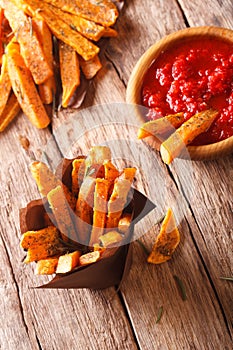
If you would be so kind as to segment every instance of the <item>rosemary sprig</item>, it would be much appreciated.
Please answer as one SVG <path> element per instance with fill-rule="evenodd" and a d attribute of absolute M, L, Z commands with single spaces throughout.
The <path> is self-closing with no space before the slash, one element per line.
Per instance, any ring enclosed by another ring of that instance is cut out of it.
<path fill-rule="evenodd" d="M 159 323 L 163 314 L 163 306 L 160 306 L 160 309 L 159 307 L 157 317 L 156 324 Z"/>
<path fill-rule="evenodd" d="M 183 301 L 187 300 L 186 290 L 184 284 L 178 276 L 175 275 L 173 276 L 175 280 L 180 293 L 181 297 Z"/>
<path fill-rule="evenodd" d="M 233 282 L 233 277 L 220 277 L 220 279 L 225 280 L 232 282 Z"/>

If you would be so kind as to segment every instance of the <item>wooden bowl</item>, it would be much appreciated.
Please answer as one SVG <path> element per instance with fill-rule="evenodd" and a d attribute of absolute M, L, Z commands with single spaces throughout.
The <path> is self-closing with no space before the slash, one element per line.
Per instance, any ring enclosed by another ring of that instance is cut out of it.
<path fill-rule="evenodd" d="M 135 66 L 131 74 L 126 91 L 126 102 L 135 105 L 135 111 L 137 116 L 142 123 L 146 122 L 142 114 L 141 90 L 145 75 L 152 62 L 159 56 L 162 51 L 167 50 L 171 46 L 185 39 L 208 37 L 214 37 L 218 39 L 228 40 L 233 43 L 233 31 L 225 28 L 204 26 L 202 27 L 196 27 L 184 29 L 171 34 L 163 38 L 148 49 L 141 57 Z M 224 140 L 211 144 L 200 146 L 188 146 L 188 152 L 185 152 L 194 160 L 202 160 L 213 159 L 233 152 L 233 136 L 232 136 Z M 155 143 L 155 149 L 158 144 Z"/>

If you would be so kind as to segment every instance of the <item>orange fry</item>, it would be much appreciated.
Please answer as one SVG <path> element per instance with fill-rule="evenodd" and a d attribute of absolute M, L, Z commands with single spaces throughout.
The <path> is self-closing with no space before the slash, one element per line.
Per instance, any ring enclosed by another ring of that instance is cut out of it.
<path fill-rule="evenodd" d="M 43 128 L 47 127 L 50 122 L 50 120 L 41 101 L 39 96 L 31 74 L 29 70 L 26 66 L 22 57 L 20 53 L 19 45 L 15 44 L 8 48 L 7 56 L 8 70 L 13 90 L 24 113 L 28 117 L 32 124 L 38 128 Z"/>
<path fill-rule="evenodd" d="M 49 66 L 47 61 L 43 50 L 37 36 L 33 30 L 32 25 L 31 19 L 26 16 L 25 13 L 16 6 L 15 6 L 13 2 L 9 0 L 2 0 L 1 3 L 4 7 L 4 12 L 5 16 L 8 20 L 17 40 L 20 45 L 20 51 L 25 61 L 26 65 L 30 70 L 34 80 L 37 84 L 41 84 L 50 77 L 53 73 Z"/>
<path fill-rule="evenodd" d="M 114 24 L 118 16 L 118 12 L 116 7 L 112 1 L 106 0 L 101 0 L 97 2 L 93 2 L 86 0 L 45 0 L 45 2 L 49 3 L 57 7 L 62 9 L 64 11 L 75 14 L 101 24 L 104 26 L 110 26 Z"/>
<path fill-rule="evenodd" d="M 36 19 L 37 18 L 33 18 L 32 20 L 33 26 L 33 30 L 35 30 L 37 34 L 39 40 L 44 51 L 45 55 L 46 58 L 51 70 L 54 72 L 53 63 L 53 50 L 52 35 L 45 21 Z M 52 103 L 54 96 L 56 92 L 56 84 L 54 74 L 52 76 L 48 78 L 45 82 L 39 85 L 39 92 L 41 99 L 44 104 L 48 104 Z"/>
<path fill-rule="evenodd" d="M 60 67 L 62 86 L 63 91 L 62 92 L 62 105 L 63 107 L 67 107 L 76 89 L 80 84 L 80 75 L 79 62 L 77 54 L 75 50 L 71 47 L 63 42 L 59 41 L 59 55 Z"/>
<path fill-rule="evenodd" d="M 5 129 L 14 118 L 16 117 L 20 110 L 20 106 L 16 97 L 14 94 L 15 93 L 12 93 L 9 98 L 5 107 L 1 115 L 0 116 L 0 132 L 4 131 Z"/>
<path fill-rule="evenodd" d="M 80 58 L 79 60 L 81 68 L 83 73 L 87 80 L 88 79 L 92 79 L 102 67 L 102 65 L 99 59 L 98 55 L 96 55 L 93 59 L 87 61 L 83 60 L 80 56 Z"/>
<path fill-rule="evenodd" d="M 11 90 L 11 83 L 10 78 L 8 72 L 7 60 L 7 56 L 4 54 L 2 57 L 2 63 L 0 79 L 0 114 L 1 116 L 6 106 Z"/>

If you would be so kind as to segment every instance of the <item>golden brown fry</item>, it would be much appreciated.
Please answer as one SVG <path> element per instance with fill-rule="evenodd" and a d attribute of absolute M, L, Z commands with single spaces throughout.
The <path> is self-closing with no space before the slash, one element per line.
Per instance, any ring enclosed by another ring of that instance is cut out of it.
<path fill-rule="evenodd" d="M 94 245 L 93 243 L 93 247 L 94 251 L 99 251 L 101 255 L 106 249 L 106 248 L 99 245 L 99 243 L 95 243 Z"/>
<path fill-rule="evenodd" d="M 62 106 L 67 107 L 76 89 L 80 84 L 80 73 L 79 62 L 78 57 L 76 52 L 73 48 L 66 44 L 60 41 L 59 44 L 59 55 L 60 69 L 62 85 Z"/>
<path fill-rule="evenodd" d="M 72 29 L 78 32 L 88 39 L 92 40 L 97 41 L 101 38 L 106 31 L 106 29 L 102 26 L 94 22 L 81 17 L 76 15 L 77 14 L 72 14 L 63 11 L 57 7 L 47 4 L 47 8 L 52 12 L 55 17 L 57 17 L 69 25 L 71 29 Z"/>
<path fill-rule="evenodd" d="M 49 9 L 48 4 L 38 0 L 20 0 L 21 6 L 26 12 L 38 18 L 45 20 L 51 31 L 56 37 L 65 43 L 70 46 L 81 56 L 86 60 L 92 59 L 99 52 L 99 48 L 86 38 L 76 31 L 72 29 L 69 25 L 59 18 L 54 16 L 53 12 Z"/>
<path fill-rule="evenodd" d="M 8 99 L 10 95 L 11 89 L 11 83 L 10 78 L 8 72 L 7 60 L 7 56 L 4 54 L 2 57 L 2 62 L 0 78 L 0 114 L 1 116 L 3 112 L 5 107 L 6 107 Z"/>
<path fill-rule="evenodd" d="M 74 196 L 77 196 L 79 191 L 79 189 L 83 180 L 85 168 L 84 167 L 84 159 L 82 158 L 78 159 L 75 159 L 72 163 L 72 192 Z"/>
<path fill-rule="evenodd" d="M 79 259 L 81 255 L 81 252 L 79 251 L 74 251 L 74 252 L 63 255 L 60 256 L 58 262 L 56 270 L 56 273 L 65 273 L 69 272 L 75 268 L 79 263 Z"/>
<path fill-rule="evenodd" d="M 4 36 L 4 33 L 2 29 L 3 29 L 2 26 L 3 28 L 4 12 L 3 10 L 0 6 L 0 66 L 2 63 L 2 58 L 4 50 L 3 49 L 3 40 L 2 40 Z"/>
<path fill-rule="evenodd" d="M 112 247 L 119 244 L 122 240 L 123 238 L 121 234 L 117 231 L 109 231 L 109 232 L 99 237 L 99 240 L 103 246 L 107 248 L 108 247 Z"/>
<path fill-rule="evenodd" d="M 30 164 L 30 170 L 33 177 L 41 194 L 41 195 L 46 197 L 47 195 L 50 191 L 58 186 L 61 186 L 62 188 L 67 201 L 72 210 L 74 210 L 76 202 L 75 198 L 70 192 L 66 186 L 58 179 L 48 167 L 45 163 L 36 161 Z"/>
<path fill-rule="evenodd" d="M 176 226 L 174 215 L 171 209 L 172 208 L 169 208 L 163 221 L 160 232 L 158 236 L 152 249 L 152 251 L 147 260 L 149 263 L 158 264 L 165 262 L 170 259 L 180 241 L 180 234 L 177 227 Z"/>
<path fill-rule="evenodd" d="M 103 235 L 106 220 L 107 208 L 108 193 L 109 189 L 111 183 L 108 181 L 104 179 L 97 178 L 96 183 L 94 195 L 94 204 L 93 223 L 90 240 L 89 245 L 91 247 L 94 243 L 98 243 L 98 240 L 101 235 Z"/>
<path fill-rule="evenodd" d="M 161 144 L 160 149 L 161 156 L 164 163 L 169 164 L 171 163 L 173 159 L 180 155 L 187 145 L 191 143 L 197 136 L 206 131 L 207 131 L 211 124 L 212 124 L 218 113 L 218 111 L 209 109 L 211 110 L 201 111 L 203 112 L 198 113 L 182 124 L 180 128 L 179 128 L 165 141 Z"/>
<path fill-rule="evenodd" d="M 47 198 L 53 213 L 56 220 L 57 226 L 62 235 L 62 239 L 66 242 L 70 239 L 74 241 L 77 241 L 77 236 L 76 232 L 75 227 L 72 220 L 72 212 L 62 187 L 60 185 L 53 189 L 47 194 Z"/>
<path fill-rule="evenodd" d="M 95 3 L 87 0 L 44 0 L 48 3 L 60 8 L 64 11 L 78 15 L 81 17 L 86 18 L 107 27 L 114 24 L 118 16 L 118 12 L 116 7 L 111 1 L 107 0 L 101 0 Z"/>
<path fill-rule="evenodd" d="M 99 59 L 98 55 L 97 55 L 92 59 L 87 61 L 83 60 L 80 56 L 79 62 L 80 62 L 81 69 L 83 73 L 87 80 L 88 79 L 92 79 L 102 67 L 102 65 Z"/>
<path fill-rule="evenodd" d="M 119 179 L 125 179 L 131 182 L 132 183 L 134 179 L 136 171 L 136 168 L 124 168 L 122 173 L 119 175 Z"/>
<path fill-rule="evenodd" d="M 44 52 L 41 46 L 37 36 L 33 30 L 32 25 L 31 19 L 26 16 L 23 11 L 18 8 L 12 1 L 8 0 L 2 0 L 1 3 L 4 9 L 5 16 L 8 20 L 17 40 L 20 45 L 20 52 L 24 59 L 26 64 L 32 75 L 34 80 L 37 84 L 41 84 L 50 77 L 53 73 L 50 68 L 45 56 Z"/>
<path fill-rule="evenodd" d="M 0 116 L 0 132 L 4 131 L 5 129 L 9 124 L 18 114 L 21 108 L 15 95 L 12 93 L 9 98 L 5 107 L 1 115 Z"/>
<path fill-rule="evenodd" d="M 48 193 L 53 189 L 59 185 L 61 185 L 60 181 L 53 173 L 48 167 L 45 163 L 37 161 L 30 163 L 30 170 L 33 177 L 42 196 L 47 196 Z"/>
<path fill-rule="evenodd" d="M 91 166 L 98 165 L 103 165 L 104 161 L 112 159 L 111 158 L 111 152 L 108 146 L 95 146 L 91 148 L 87 157 L 85 160 L 85 175 L 88 173 L 90 173 L 90 170 Z"/>
<path fill-rule="evenodd" d="M 116 167 L 114 166 L 110 160 L 106 160 L 105 162 L 104 160 L 103 166 L 104 164 L 105 174 L 105 179 L 109 181 L 110 182 L 114 182 L 117 177 L 118 177 L 120 173 Z"/>
<path fill-rule="evenodd" d="M 91 264 L 99 260 L 101 255 L 100 256 L 100 251 L 95 251 L 88 253 L 80 256 L 79 263 L 82 266 Z"/>
<path fill-rule="evenodd" d="M 59 233 L 56 227 L 52 226 L 36 231 L 28 231 L 22 235 L 20 244 L 23 249 L 28 249 L 26 258 L 23 262 L 27 263 L 40 260 L 57 254 L 63 250 L 63 248 L 59 239 Z"/>
<path fill-rule="evenodd" d="M 128 213 L 123 213 L 119 221 L 118 225 L 118 229 L 121 233 L 125 234 L 129 229 L 131 223 L 132 217 L 132 215 Z"/>
<path fill-rule="evenodd" d="M 54 226 L 50 226 L 37 231 L 28 231 L 22 235 L 20 244 L 23 249 L 28 249 L 32 247 L 33 246 L 38 246 L 43 244 L 54 243 L 58 243 L 59 234 L 57 228 Z"/>
<path fill-rule="evenodd" d="M 24 113 L 35 127 L 39 128 L 43 128 L 47 127 L 50 122 L 50 120 L 41 101 L 34 83 L 30 72 L 26 66 L 22 57 L 19 51 L 19 47 L 16 43 L 13 48 L 7 50 L 7 61 L 8 71 L 12 86 L 12 88 Z"/>
<path fill-rule="evenodd" d="M 139 139 L 145 138 L 149 136 L 155 136 L 158 134 L 163 134 L 170 131 L 174 131 L 174 127 L 176 129 L 181 126 L 181 124 L 185 121 L 184 114 L 185 113 L 178 113 L 176 114 L 168 115 L 162 118 L 144 123 L 139 129 L 137 135 Z"/>
<path fill-rule="evenodd" d="M 109 229 L 113 229 L 118 227 L 118 225 L 122 212 L 127 201 L 127 197 L 131 187 L 131 183 L 129 180 L 125 179 L 116 179 L 111 196 L 108 203 L 108 211 L 106 227 Z"/>
<path fill-rule="evenodd" d="M 48 275 L 53 274 L 57 271 L 56 270 L 58 262 L 58 257 L 50 257 L 50 258 L 39 260 L 36 265 L 36 268 L 35 273 L 38 275 Z"/>
<path fill-rule="evenodd" d="M 45 54 L 46 59 L 49 65 L 51 70 L 53 71 L 53 75 L 50 77 L 43 83 L 38 86 L 39 90 L 40 97 L 42 101 L 44 104 L 48 104 L 52 103 L 54 96 L 56 92 L 56 84 L 54 75 L 53 60 L 53 48 L 52 35 L 47 25 L 44 20 L 40 20 L 33 17 L 32 22 L 33 28 L 36 32 L 41 45 Z"/>
<path fill-rule="evenodd" d="M 115 37 L 119 34 L 118 33 L 115 29 L 108 27 L 106 27 L 102 35 L 102 37 Z"/>
<path fill-rule="evenodd" d="M 87 245 L 89 241 L 89 237 L 91 229 L 92 222 L 93 216 L 94 194 L 95 185 L 96 179 L 88 176 L 87 175 L 84 179 L 80 189 L 76 205 L 76 216 L 77 214 L 76 226 L 80 243 L 85 244 Z"/>

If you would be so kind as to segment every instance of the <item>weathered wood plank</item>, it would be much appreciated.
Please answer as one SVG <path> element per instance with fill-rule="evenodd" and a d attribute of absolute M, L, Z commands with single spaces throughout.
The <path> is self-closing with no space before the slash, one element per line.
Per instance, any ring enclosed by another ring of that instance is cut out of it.
<path fill-rule="evenodd" d="M 233 298 L 232 300 L 233 287 L 232 283 L 220 280 L 220 276 L 233 276 L 232 266 L 233 256 L 232 242 L 233 238 L 233 233 L 232 229 L 233 225 L 233 181 L 231 177 L 231 170 L 233 167 L 233 157 L 229 156 L 215 161 L 203 162 L 197 162 L 197 163 L 178 160 L 171 166 L 172 171 L 180 188 L 185 195 L 188 201 L 199 229 L 194 231 L 193 235 L 212 281 L 223 308 L 228 324 L 229 329 L 232 331 L 233 317 Z M 191 171 L 186 171 L 188 166 Z M 191 230 L 194 226 L 191 222 Z M 179 171 L 179 179 L 177 174 Z"/>
<path fill-rule="evenodd" d="M 229 28 L 232 29 L 232 18 L 233 6 L 231 0 L 217 0 L 201 2 L 197 0 L 191 1 L 178 0 L 186 18 L 190 26 L 202 26 L 209 25 Z"/>

